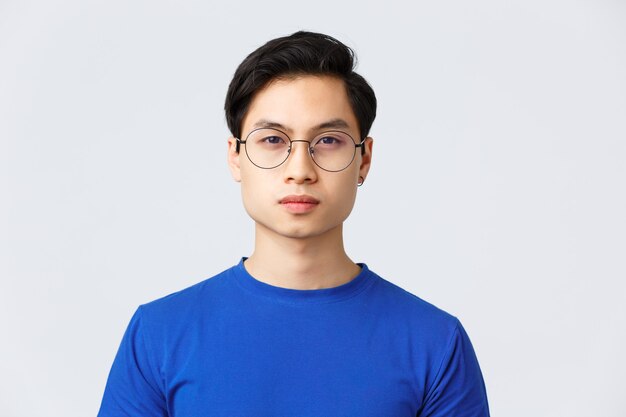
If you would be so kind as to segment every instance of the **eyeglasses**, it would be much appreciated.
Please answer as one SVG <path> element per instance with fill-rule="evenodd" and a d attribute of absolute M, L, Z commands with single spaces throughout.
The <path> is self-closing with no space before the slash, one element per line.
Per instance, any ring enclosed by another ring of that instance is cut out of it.
<path fill-rule="evenodd" d="M 310 141 L 300 140 L 291 140 L 287 134 L 279 130 L 271 128 L 261 128 L 250 131 L 245 140 L 236 139 L 238 143 L 237 152 L 240 144 L 246 144 L 245 150 L 248 158 L 255 166 L 264 169 L 270 169 L 278 167 L 288 159 L 294 142 L 305 142 L 309 144 L 308 148 L 309 154 L 316 165 L 325 171 L 336 172 L 344 170 L 351 164 L 355 157 L 357 148 L 361 148 L 363 153 L 365 139 L 359 143 L 355 143 L 354 139 L 348 134 L 342 131 L 327 131 L 319 134 Z"/>

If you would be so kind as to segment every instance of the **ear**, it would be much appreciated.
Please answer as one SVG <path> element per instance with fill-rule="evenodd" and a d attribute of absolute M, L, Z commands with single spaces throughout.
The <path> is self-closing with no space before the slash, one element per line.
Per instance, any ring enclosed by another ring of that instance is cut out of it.
<path fill-rule="evenodd" d="M 373 142 L 373 137 L 367 137 L 363 144 L 365 150 L 361 157 L 361 161 L 359 169 L 359 175 L 365 180 L 369 171 L 371 165 Z"/>
<path fill-rule="evenodd" d="M 240 152 L 237 152 L 237 141 L 233 136 L 228 139 L 228 144 L 227 159 L 230 171 L 233 178 L 236 182 L 241 182 L 240 163 Z"/>

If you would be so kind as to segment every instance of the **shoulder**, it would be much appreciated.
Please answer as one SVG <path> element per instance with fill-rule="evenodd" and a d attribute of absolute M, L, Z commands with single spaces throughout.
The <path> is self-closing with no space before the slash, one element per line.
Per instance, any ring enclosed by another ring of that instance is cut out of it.
<path fill-rule="evenodd" d="M 372 272 L 376 277 L 378 283 L 374 287 L 377 297 L 383 305 L 385 314 L 393 318 L 399 323 L 403 323 L 407 326 L 413 329 L 421 329 L 431 334 L 435 333 L 444 338 L 450 337 L 457 331 L 460 324 L 458 319 L 452 314 L 425 300 L 394 283 L 385 279 L 378 275 Z"/>
<path fill-rule="evenodd" d="M 476 357 L 470 339 L 458 318 L 389 281 L 378 276 L 376 288 L 378 295 L 377 299 L 383 300 L 382 307 L 375 312 L 385 318 L 385 324 L 388 329 L 389 339 L 396 341 L 400 351 L 406 346 L 410 347 L 409 357 L 418 389 L 424 401 L 435 403 L 437 398 L 444 395 L 451 396 L 447 401 L 451 403 L 461 400 L 460 396 L 454 398 L 454 392 L 470 392 L 471 397 L 464 397 L 463 401 L 477 401 L 481 407 L 487 407 L 484 399 L 484 386 Z"/>
<path fill-rule="evenodd" d="M 144 320 L 152 322 L 156 321 L 162 324 L 178 322 L 187 316 L 197 315 L 200 310 L 205 310 L 224 299 L 228 290 L 228 282 L 233 266 L 213 276 L 188 287 L 154 300 L 140 305 L 139 312 Z"/>

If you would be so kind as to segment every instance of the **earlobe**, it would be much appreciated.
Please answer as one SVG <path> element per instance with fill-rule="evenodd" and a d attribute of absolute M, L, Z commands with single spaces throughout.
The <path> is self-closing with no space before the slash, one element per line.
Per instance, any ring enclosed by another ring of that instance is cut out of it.
<path fill-rule="evenodd" d="M 236 182 L 241 182 L 240 165 L 240 154 L 237 150 L 237 140 L 233 137 L 229 137 L 228 142 L 227 159 L 230 171 L 233 178 Z"/>

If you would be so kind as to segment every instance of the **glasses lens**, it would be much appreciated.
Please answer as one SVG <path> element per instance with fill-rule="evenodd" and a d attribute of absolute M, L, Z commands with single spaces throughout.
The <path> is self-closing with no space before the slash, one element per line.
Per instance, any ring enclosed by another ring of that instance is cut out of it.
<path fill-rule="evenodd" d="M 317 165 L 323 169 L 329 171 L 341 171 L 350 165 L 355 155 L 355 143 L 349 135 L 343 132 L 337 131 L 325 132 L 314 139 L 312 143 L 312 156 Z"/>
<path fill-rule="evenodd" d="M 251 162 L 259 167 L 268 169 L 276 167 L 285 161 L 289 154 L 290 140 L 283 132 L 273 129 L 262 128 L 252 131 L 246 139 L 246 152 Z"/>

